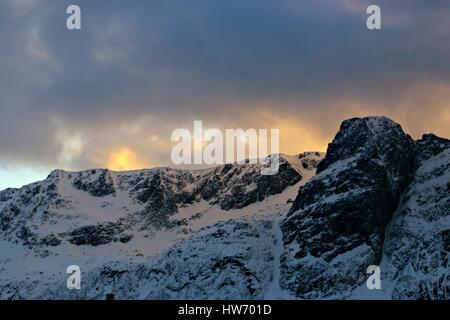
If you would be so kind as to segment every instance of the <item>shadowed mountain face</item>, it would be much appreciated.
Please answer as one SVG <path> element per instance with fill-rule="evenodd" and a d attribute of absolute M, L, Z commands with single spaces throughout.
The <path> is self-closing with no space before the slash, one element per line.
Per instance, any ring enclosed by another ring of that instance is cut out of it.
<path fill-rule="evenodd" d="M 114 172 L 100 169 L 77 172 L 53 171 L 46 180 L 18 189 L 10 189 L 0 192 L 0 251 L 0 298 L 101 299 L 110 292 L 122 299 L 262 299 L 329 298 L 446 299 L 450 294 L 447 278 L 450 256 L 450 141 L 430 134 L 415 142 L 397 123 L 384 117 L 352 118 L 344 121 L 325 154 L 310 152 L 295 156 L 282 156 L 278 175 L 261 176 L 261 165 L 231 164 L 200 170 L 180 170 L 161 168 L 128 172 Z M 79 264 L 84 276 L 81 291 L 67 289 L 65 270 L 71 264 Z M 369 265 L 379 265 L 382 273 L 382 289 L 375 294 L 365 287 Z"/>
<path fill-rule="evenodd" d="M 430 134 L 424 135 L 422 139 L 417 141 L 416 168 L 413 180 L 406 190 L 391 223 L 387 229 L 382 262 L 382 268 L 385 278 L 394 282 L 392 297 L 396 299 L 450 299 L 450 141 Z"/>
<path fill-rule="evenodd" d="M 370 117 L 345 120 L 342 124 L 340 130 L 328 148 L 327 154 L 318 167 L 316 176 L 300 189 L 296 199 L 282 226 L 285 251 L 282 257 L 282 286 L 297 296 L 307 298 L 344 297 L 365 283 L 367 266 L 379 265 L 382 261 L 385 238 L 388 245 L 395 247 L 400 242 L 402 231 L 386 232 L 387 225 L 410 209 L 402 207 L 409 204 L 400 201 L 406 189 L 415 187 L 423 166 L 424 160 L 442 153 L 449 148 L 448 140 L 442 139 L 429 135 L 416 142 L 403 132 L 399 125 L 384 117 Z M 444 191 L 439 192 L 441 199 L 428 199 L 422 201 L 434 204 L 434 214 L 441 218 L 448 215 L 449 193 Z M 432 172 L 430 179 L 442 179 L 444 174 L 448 174 L 448 166 L 442 160 L 448 161 L 448 155 L 442 154 L 440 159 L 435 159 L 440 169 Z M 394 224 L 394 228 L 402 229 L 407 226 Z M 437 250 L 437 254 L 443 254 L 448 258 L 443 250 Z"/>

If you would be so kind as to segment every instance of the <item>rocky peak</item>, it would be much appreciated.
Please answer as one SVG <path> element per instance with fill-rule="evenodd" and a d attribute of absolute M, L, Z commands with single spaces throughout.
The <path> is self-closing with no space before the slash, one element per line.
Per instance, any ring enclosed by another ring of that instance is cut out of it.
<path fill-rule="evenodd" d="M 443 138 L 437 136 L 431 133 L 427 134 L 424 134 L 421 139 L 416 141 L 417 151 L 417 162 L 420 163 L 440 153 L 444 150 L 450 148 L 450 140 Z"/>
<path fill-rule="evenodd" d="M 401 203 L 397 209 L 387 230 L 382 263 L 383 277 L 386 282 L 392 282 L 392 299 L 447 299 L 450 295 L 450 288 L 448 284 L 448 271 L 450 267 L 450 181 L 450 141 L 428 133 L 416 142 L 417 157 L 413 180 L 403 195 Z"/>
<path fill-rule="evenodd" d="M 323 297 L 331 295 L 338 287 L 342 292 L 350 291 L 364 280 L 365 267 L 380 262 L 385 229 L 398 203 L 401 194 L 411 180 L 411 170 L 414 165 L 414 142 L 396 123 L 384 117 L 352 118 L 343 122 L 339 131 L 333 141 L 329 146 L 324 160 L 318 165 L 318 174 L 300 189 L 297 197 L 282 227 L 286 251 L 282 258 L 282 271 L 285 277 L 285 287 L 301 297 Z M 330 285 L 326 287 L 322 286 L 324 282 Z M 344 279 L 341 274 L 346 274 Z"/>
<path fill-rule="evenodd" d="M 343 121 L 338 132 L 333 141 L 329 144 L 327 152 L 325 157 L 318 166 L 317 172 L 318 174 L 337 162 L 342 161 L 351 157 L 358 157 L 363 161 L 377 161 L 386 171 L 388 177 L 393 191 L 398 194 L 405 186 L 409 179 L 399 179 L 410 172 L 413 164 L 414 150 L 414 141 L 410 136 L 404 133 L 400 125 L 385 117 L 373 117 L 355 118 Z M 399 153 L 400 150 L 407 154 Z"/>

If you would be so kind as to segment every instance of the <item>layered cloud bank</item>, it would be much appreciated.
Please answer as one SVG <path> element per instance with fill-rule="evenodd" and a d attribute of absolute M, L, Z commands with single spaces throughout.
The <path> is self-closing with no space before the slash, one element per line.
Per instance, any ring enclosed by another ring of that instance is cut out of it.
<path fill-rule="evenodd" d="M 207 126 L 221 128 L 280 128 L 281 152 L 294 153 L 304 150 L 324 150 L 343 119 L 370 114 L 384 114 L 399 122 L 414 138 L 429 130 L 441 136 L 450 136 L 450 24 L 450 4 L 446 1 L 434 1 L 425 5 L 423 1 L 375 1 L 382 9 L 382 30 L 370 31 L 365 28 L 367 1 L 340 0 L 300 1 L 197 1 L 195 5 L 179 1 L 150 2 L 134 1 L 76 1 L 82 9 L 83 25 L 81 31 L 68 31 L 65 27 L 67 1 L 6 0 L 0 4 L 0 176 L 7 186 L 15 183 L 14 179 L 6 180 L 5 172 L 13 170 L 45 170 L 56 167 L 67 169 L 102 167 L 121 170 L 170 164 L 170 133 L 177 128 L 191 128 L 193 120 L 202 120 Z"/>

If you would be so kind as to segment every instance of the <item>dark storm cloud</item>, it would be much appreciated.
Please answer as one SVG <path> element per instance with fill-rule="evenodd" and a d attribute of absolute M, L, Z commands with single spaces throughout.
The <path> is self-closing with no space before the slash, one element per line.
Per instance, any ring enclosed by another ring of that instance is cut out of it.
<path fill-rule="evenodd" d="M 245 126 L 247 120 L 263 109 L 279 116 L 309 118 L 327 138 L 344 117 L 368 113 L 386 113 L 406 122 L 411 130 L 419 132 L 425 128 L 446 133 L 444 120 L 426 119 L 411 116 L 419 112 L 430 118 L 447 108 L 450 67 L 450 4 L 446 1 L 369 1 L 381 5 L 383 26 L 381 31 L 368 31 L 365 26 L 367 1 L 333 0 L 297 1 L 292 0 L 210 1 L 75 1 L 82 8 L 82 31 L 69 31 L 65 29 L 66 7 L 74 1 L 11 0 L 0 3 L 0 161 L 18 161 L 67 165 L 61 162 L 61 153 L 71 145 L 70 137 L 81 135 L 85 145 L 82 153 L 76 153 L 71 165 L 80 167 L 99 164 L 89 155 L 103 148 L 106 155 L 118 144 L 133 145 L 141 157 L 146 144 L 132 140 L 155 134 L 165 136 L 186 119 L 209 119 L 218 123 L 225 121 Z M 424 112 L 417 101 L 430 104 Z M 135 130 L 117 130 L 135 125 Z M 164 149 L 164 144 L 153 147 Z"/>

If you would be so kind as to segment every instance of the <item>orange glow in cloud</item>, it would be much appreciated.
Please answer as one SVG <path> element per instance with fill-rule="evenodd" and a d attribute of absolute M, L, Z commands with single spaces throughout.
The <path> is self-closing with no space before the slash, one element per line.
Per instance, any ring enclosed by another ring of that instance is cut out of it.
<path fill-rule="evenodd" d="M 124 147 L 115 151 L 110 154 L 107 166 L 110 170 L 121 171 L 133 170 L 138 169 L 142 167 L 139 162 L 135 153 L 131 150 L 125 147 Z"/>
<path fill-rule="evenodd" d="M 280 152 L 283 153 L 293 155 L 306 151 L 326 151 L 328 144 L 334 136 L 324 132 L 330 130 L 320 130 L 321 128 L 314 127 L 314 122 L 295 118 L 288 115 L 282 118 L 279 114 L 267 111 L 260 112 L 256 121 L 251 124 L 255 127 L 259 128 L 276 129 L 280 129 Z"/>
<path fill-rule="evenodd" d="M 282 153 L 291 154 L 291 155 L 300 153 L 306 151 L 319 151 L 321 152 L 326 151 L 329 140 L 321 136 L 314 130 L 298 122 L 286 120 L 278 124 L 280 130 L 280 150 Z"/>

